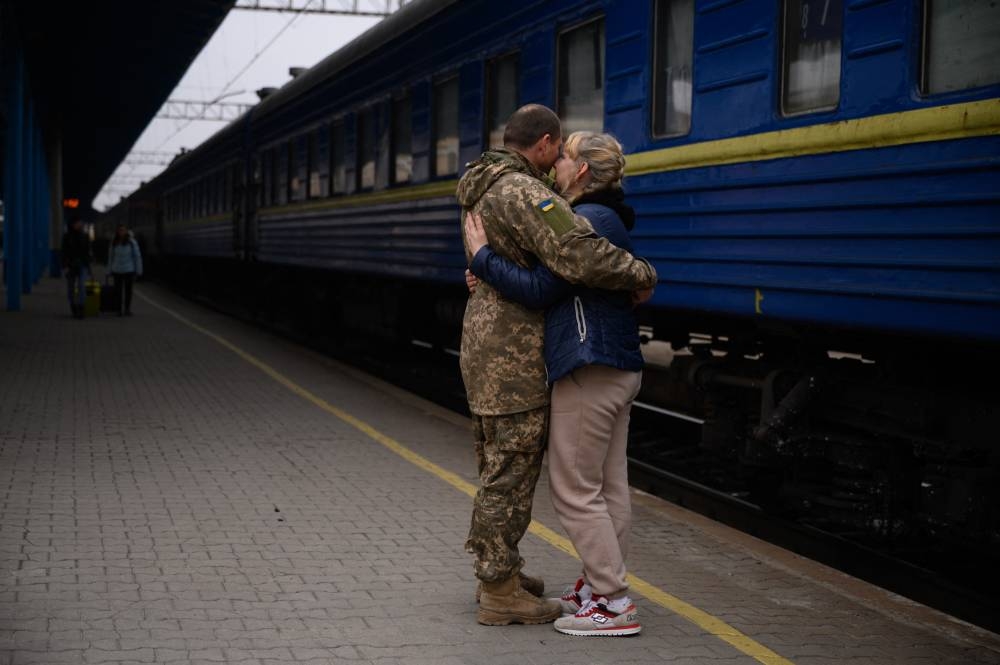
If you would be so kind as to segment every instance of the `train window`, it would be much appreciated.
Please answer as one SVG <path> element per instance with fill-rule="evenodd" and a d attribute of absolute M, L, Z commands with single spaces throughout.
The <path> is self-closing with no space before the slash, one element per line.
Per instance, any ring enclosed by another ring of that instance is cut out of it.
<path fill-rule="evenodd" d="M 311 132 L 309 136 L 310 146 L 309 165 L 309 198 L 320 198 L 329 196 L 330 177 L 329 130 L 325 125 Z"/>
<path fill-rule="evenodd" d="M 562 33 L 558 41 L 558 110 L 563 123 L 564 136 L 575 131 L 586 130 L 599 132 L 603 130 L 604 101 L 603 88 L 605 57 L 605 39 L 604 20 L 596 20 Z"/>
<path fill-rule="evenodd" d="M 232 209 L 233 169 L 227 165 L 223 170 L 222 212 L 228 212 Z"/>
<path fill-rule="evenodd" d="M 217 191 L 216 182 L 216 173 L 211 173 L 203 180 L 204 214 L 211 215 L 215 213 L 215 196 Z"/>
<path fill-rule="evenodd" d="M 1000 3 L 975 0 L 928 0 L 925 4 L 922 77 L 921 88 L 923 93 L 930 94 L 960 90 L 1000 83 Z"/>
<path fill-rule="evenodd" d="M 307 142 L 307 136 L 303 134 L 296 137 L 291 141 L 290 170 L 290 200 L 296 202 L 305 200 L 307 191 L 308 165 Z"/>
<path fill-rule="evenodd" d="M 843 13 L 842 0 L 784 0 L 784 29 L 781 110 L 784 115 L 795 115 L 804 113 L 835 109 L 839 103 L 841 68 L 841 50 L 843 27 L 842 17 Z"/>
<path fill-rule="evenodd" d="M 374 108 L 367 108 L 358 113 L 357 138 L 357 147 L 358 189 L 373 189 L 375 183 L 376 133 Z"/>
<path fill-rule="evenodd" d="M 209 176 L 202 178 L 200 190 L 201 196 L 201 215 L 206 216 L 212 214 L 213 211 L 212 206 L 213 202 L 212 199 L 214 174 L 210 174 Z"/>
<path fill-rule="evenodd" d="M 274 185 L 275 189 L 275 204 L 280 205 L 288 203 L 289 161 L 289 143 L 284 143 L 275 148 L 275 160 L 276 164 Z"/>
<path fill-rule="evenodd" d="M 318 161 L 318 150 L 316 132 L 311 130 L 306 136 L 307 150 L 307 172 L 308 176 L 307 183 L 307 194 L 308 198 L 316 198 L 318 195 L 319 184 Z"/>
<path fill-rule="evenodd" d="M 332 189 L 334 194 L 343 194 L 348 192 L 348 188 L 346 162 L 346 146 L 345 127 L 343 121 L 336 121 L 331 128 L 331 151 Z"/>
<path fill-rule="evenodd" d="M 434 176 L 455 175 L 458 171 L 459 141 L 459 78 L 454 76 L 434 84 L 433 105 L 433 125 L 435 150 L 434 169 Z"/>
<path fill-rule="evenodd" d="M 654 66 L 653 79 L 653 135 L 658 136 L 676 136 L 686 134 L 690 131 L 692 100 L 693 29 L 694 0 L 658 0 L 655 6 Z"/>
<path fill-rule="evenodd" d="M 260 163 L 261 175 L 261 185 L 259 189 L 260 203 L 261 207 L 270 207 L 273 203 L 273 154 L 271 149 L 262 151 Z"/>
<path fill-rule="evenodd" d="M 252 159 L 248 182 L 246 184 L 249 189 L 247 192 L 247 202 L 256 200 L 256 207 L 260 208 L 263 207 L 263 179 L 262 156 L 259 154 Z"/>
<path fill-rule="evenodd" d="M 394 166 L 392 174 L 392 184 L 401 184 L 410 182 L 412 175 L 412 123 L 411 102 L 409 94 L 394 100 L 392 106 L 393 127 L 392 140 L 392 162 Z"/>
<path fill-rule="evenodd" d="M 222 172 L 219 170 L 212 174 L 210 182 L 211 192 L 211 196 L 210 200 L 211 204 L 211 214 L 217 214 L 222 211 L 222 199 L 223 195 L 222 178 Z"/>
<path fill-rule="evenodd" d="M 221 168 L 214 176 L 213 184 L 214 186 L 214 194 L 213 198 L 214 206 L 214 213 L 218 214 L 224 212 L 225 186 L 225 181 L 224 172 Z"/>
<path fill-rule="evenodd" d="M 519 64 L 519 53 L 512 53 L 494 59 L 487 64 L 486 73 L 486 120 L 487 148 L 501 147 L 503 143 L 503 136 L 506 126 L 506 121 L 519 106 L 518 68 Z"/>
<path fill-rule="evenodd" d="M 235 209 L 242 208 L 243 201 L 242 197 L 246 186 L 242 169 L 245 166 L 239 162 L 234 162 L 231 167 L 230 186 L 229 194 L 230 198 L 230 204 L 229 208 L 231 211 Z"/>

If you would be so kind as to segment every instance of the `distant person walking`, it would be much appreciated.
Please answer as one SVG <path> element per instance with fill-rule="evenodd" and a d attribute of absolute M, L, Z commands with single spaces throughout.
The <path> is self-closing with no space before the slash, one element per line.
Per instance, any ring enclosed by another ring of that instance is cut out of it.
<path fill-rule="evenodd" d="M 67 292 L 72 314 L 76 319 L 84 319 L 85 285 L 90 277 L 91 247 L 90 239 L 83 227 L 83 220 L 77 217 L 72 219 L 69 230 L 63 236 L 61 248 L 61 260 L 67 282 Z"/>
<path fill-rule="evenodd" d="M 137 242 L 132 236 L 125 225 L 121 224 L 117 228 L 109 249 L 108 268 L 112 275 L 114 283 L 113 287 L 118 295 L 119 315 L 132 316 L 131 305 L 135 278 L 142 275 L 143 269 L 141 253 Z"/>

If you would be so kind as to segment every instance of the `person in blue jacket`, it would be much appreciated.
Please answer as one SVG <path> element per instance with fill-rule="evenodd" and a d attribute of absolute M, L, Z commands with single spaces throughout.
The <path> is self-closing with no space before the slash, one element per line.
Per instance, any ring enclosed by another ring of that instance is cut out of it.
<path fill-rule="evenodd" d="M 471 273 L 497 290 L 501 295 L 530 309 L 546 309 L 545 361 L 552 392 L 548 451 L 551 494 L 554 506 L 583 563 L 583 574 L 561 599 L 565 616 L 555 622 L 555 630 L 572 635 L 631 635 L 641 631 L 637 609 L 629 597 L 624 560 L 628 552 L 631 511 L 627 473 L 626 444 L 630 407 L 639 391 L 643 364 L 634 304 L 651 296 L 651 291 L 636 294 L 592 289 L 566 283 L 540 264 L 527 269 L 492 250 L 478 217 L 468 214 L 465 229 L 472 253 Z M 555 165 L 556 185 L 578 214 L 588 219 L 597 233 L 623 249 L 633 251 L 628 231 L 635 225 L 635 212 L 625 203 L 622 182 L 625 161 L 621 145 L 611 135 L 577 131 L 565 139 L 564 154 Z M 475 287 L 476 279 L 469 278 L 470 289 Z"/>
<path fill-rule="evenodd" d="M 113 287 L 119 295 L 119 315 L 132 316 L 131 307 L 133 292 L 133 285 L 136 278 L 142 275 L 143 271 L 142 257 L 137 241 L 133 238 L 125 225 L 121 224 L 117 228 L 109 249 L 108 268 L 112 275 L 114 283 Z"/>

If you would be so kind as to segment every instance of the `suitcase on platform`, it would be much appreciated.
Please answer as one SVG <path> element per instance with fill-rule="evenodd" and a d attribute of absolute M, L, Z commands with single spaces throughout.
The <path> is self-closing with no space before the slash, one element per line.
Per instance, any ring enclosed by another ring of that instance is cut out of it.
<path fill-rule="evenodd" d="M 84 316 L 95 316 L 100 312 L 101 294 L 101 286 L 99 282 L 95 280 L 89 280 L 85 282 Z"/>
<path fill-rule="evenodd" d="M 120 313 L 121 307 L 121 292 L 113 286 L 110 276 L 105 278 L 105 283 L 102 287 L 100 293 L 100 312 Z"/>

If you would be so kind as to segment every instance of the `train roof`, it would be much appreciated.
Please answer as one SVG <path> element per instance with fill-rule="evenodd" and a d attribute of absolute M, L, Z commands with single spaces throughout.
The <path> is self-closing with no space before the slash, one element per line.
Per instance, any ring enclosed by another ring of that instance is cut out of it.
<path fill-rule="evenodd" d="M 301 94 L 318 86 L 330 79 L 354 63 L 450 6 L 456 4 L 458 0 L 417 0 L 406 5 L 318 63 L 296 78 L 288 82 L 276 92 L 265 99 L 253 109 L 254 115 L 258 117 L 268 114 Z"/>
<path fill-rule="evenodd" d="M 228 138 L 239 129 L 247 118 L 261 119 L 276 112 L 302 95 L 320 86 L 350 66 L 459 1 L 457 0 L 414 0 L 328 56 L 299 76 L 285 83 L 282 87 L 253 107 L 242 116 L 227 125 L 197 147 L 177 157 L 168 168 L 150 182 L 154 182 L 177 165 L 198 157 L 218 143 Z"/>

